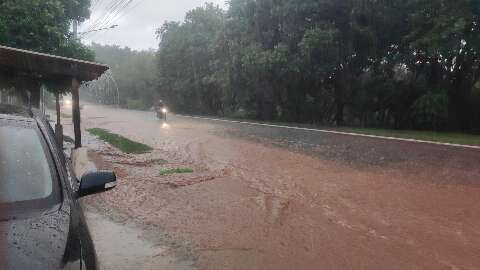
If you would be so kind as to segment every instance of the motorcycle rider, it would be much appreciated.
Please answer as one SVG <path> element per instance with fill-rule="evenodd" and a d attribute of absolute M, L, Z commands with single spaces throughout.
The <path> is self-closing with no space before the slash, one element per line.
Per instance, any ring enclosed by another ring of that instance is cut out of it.
<path fill-rule="evenodd" d="M 160 99 L 155 103 L 154 108 L 155 106 L 155 111 L 157 115 L 158 118 L 162 119 L 162 118 L 166 120 L 166 108 L 164 103 L 163 100 Z"/>
<path fill-rule="evenodd" d="M 156 112 L 160 112 L 162 108 L 163 109 L 165 106 L 163 100 L 159 99 L 155 104 L 155 106 L 154 104 L 155 110 Z"/>

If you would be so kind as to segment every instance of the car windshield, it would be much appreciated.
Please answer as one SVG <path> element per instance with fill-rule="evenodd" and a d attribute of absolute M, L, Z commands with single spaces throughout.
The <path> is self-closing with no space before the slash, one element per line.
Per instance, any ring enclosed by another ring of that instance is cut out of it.
<path fill-rule="evenodd" d="M 31 201 L 46 199 L 52 195 L 54 189 L 53 178 L 46 153 L 38 130 L 28 126 L 10 125 L 2 125 L 0 121 L 0 161 L 0 203 L 5 204 L 17 203 Z"/>

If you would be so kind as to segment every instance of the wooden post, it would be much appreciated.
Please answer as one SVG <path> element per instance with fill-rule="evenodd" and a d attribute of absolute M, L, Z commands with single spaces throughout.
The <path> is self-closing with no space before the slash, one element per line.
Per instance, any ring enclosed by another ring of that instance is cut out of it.
<path fill-rule="evenodd" d="M 61 113 L 59 95 L 61 95 L 57 92 L 55 93 L 56 103 L 56 109 L 57 121 L 55 127 L 55 133 L 57 142 L 59 146 L 59 147 L 63 149 L 63 127 L 61 124 Z"/>
<path fill-rule="evenodd" d="M 41 98 L 41 84 L 37 82 L 31 82 L 29 90 L 30 92 L 30 105 L 35 108 L 38 109 L 40 108 Z"/>
<path fill-rule="evenodd" d="M 56 103 L 56 111 L 57 121 L 57 125 L 60 125 L 61 123 L 61 114 L 60 101 L 60 97 L 59 99 L 60 94 L 57 92 L 55 93 Z"/>
<path fill-rule="evenodd" d="M 80 148 L 82 147 L 81 136 L 81 123 L 80 114 L 79 93 L 79 89 L 80 85 L 78 80 L 76 79 L 78 78 L 73 77 L 72 80 L 72 87 L 71 91 L 72 95 L 72 113 L 74 129 L 75 141 L 75 149 Z"/>
<path fill-rule="evenodd" d="M 15 84 L 16 90 L 22 99 L 24 105 L 35 108 L 40 109 L 40 97 L 41 85 L 39 81 L 35 78 L 21 75 L 17 75 L 15 78 Z"/>

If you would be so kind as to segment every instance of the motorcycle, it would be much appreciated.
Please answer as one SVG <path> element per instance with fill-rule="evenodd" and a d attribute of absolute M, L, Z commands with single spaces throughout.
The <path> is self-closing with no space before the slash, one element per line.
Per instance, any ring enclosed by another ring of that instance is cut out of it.
<path fill-rule="evenodd" d="M 168 111 L 166 107 L 161 107 L 163 108 L 158 109 L 156 113 L 158 119 L 166 121 L 167 119 L 167 113 Z"/>

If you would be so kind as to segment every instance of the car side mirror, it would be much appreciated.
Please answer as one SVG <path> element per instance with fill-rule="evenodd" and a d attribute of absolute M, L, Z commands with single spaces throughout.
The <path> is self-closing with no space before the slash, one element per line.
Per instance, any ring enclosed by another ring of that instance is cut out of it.
<path fill-rule="evenodd" d="M 99 171 L 95 172 L 90 172 L 86 173 L 81 177 L 80 186 L 78 192 L 78 197 L 82 197 L 107 191 L 115 187 L 116 185 L 116 176 L 114 172 L 110 171 Z"/>

